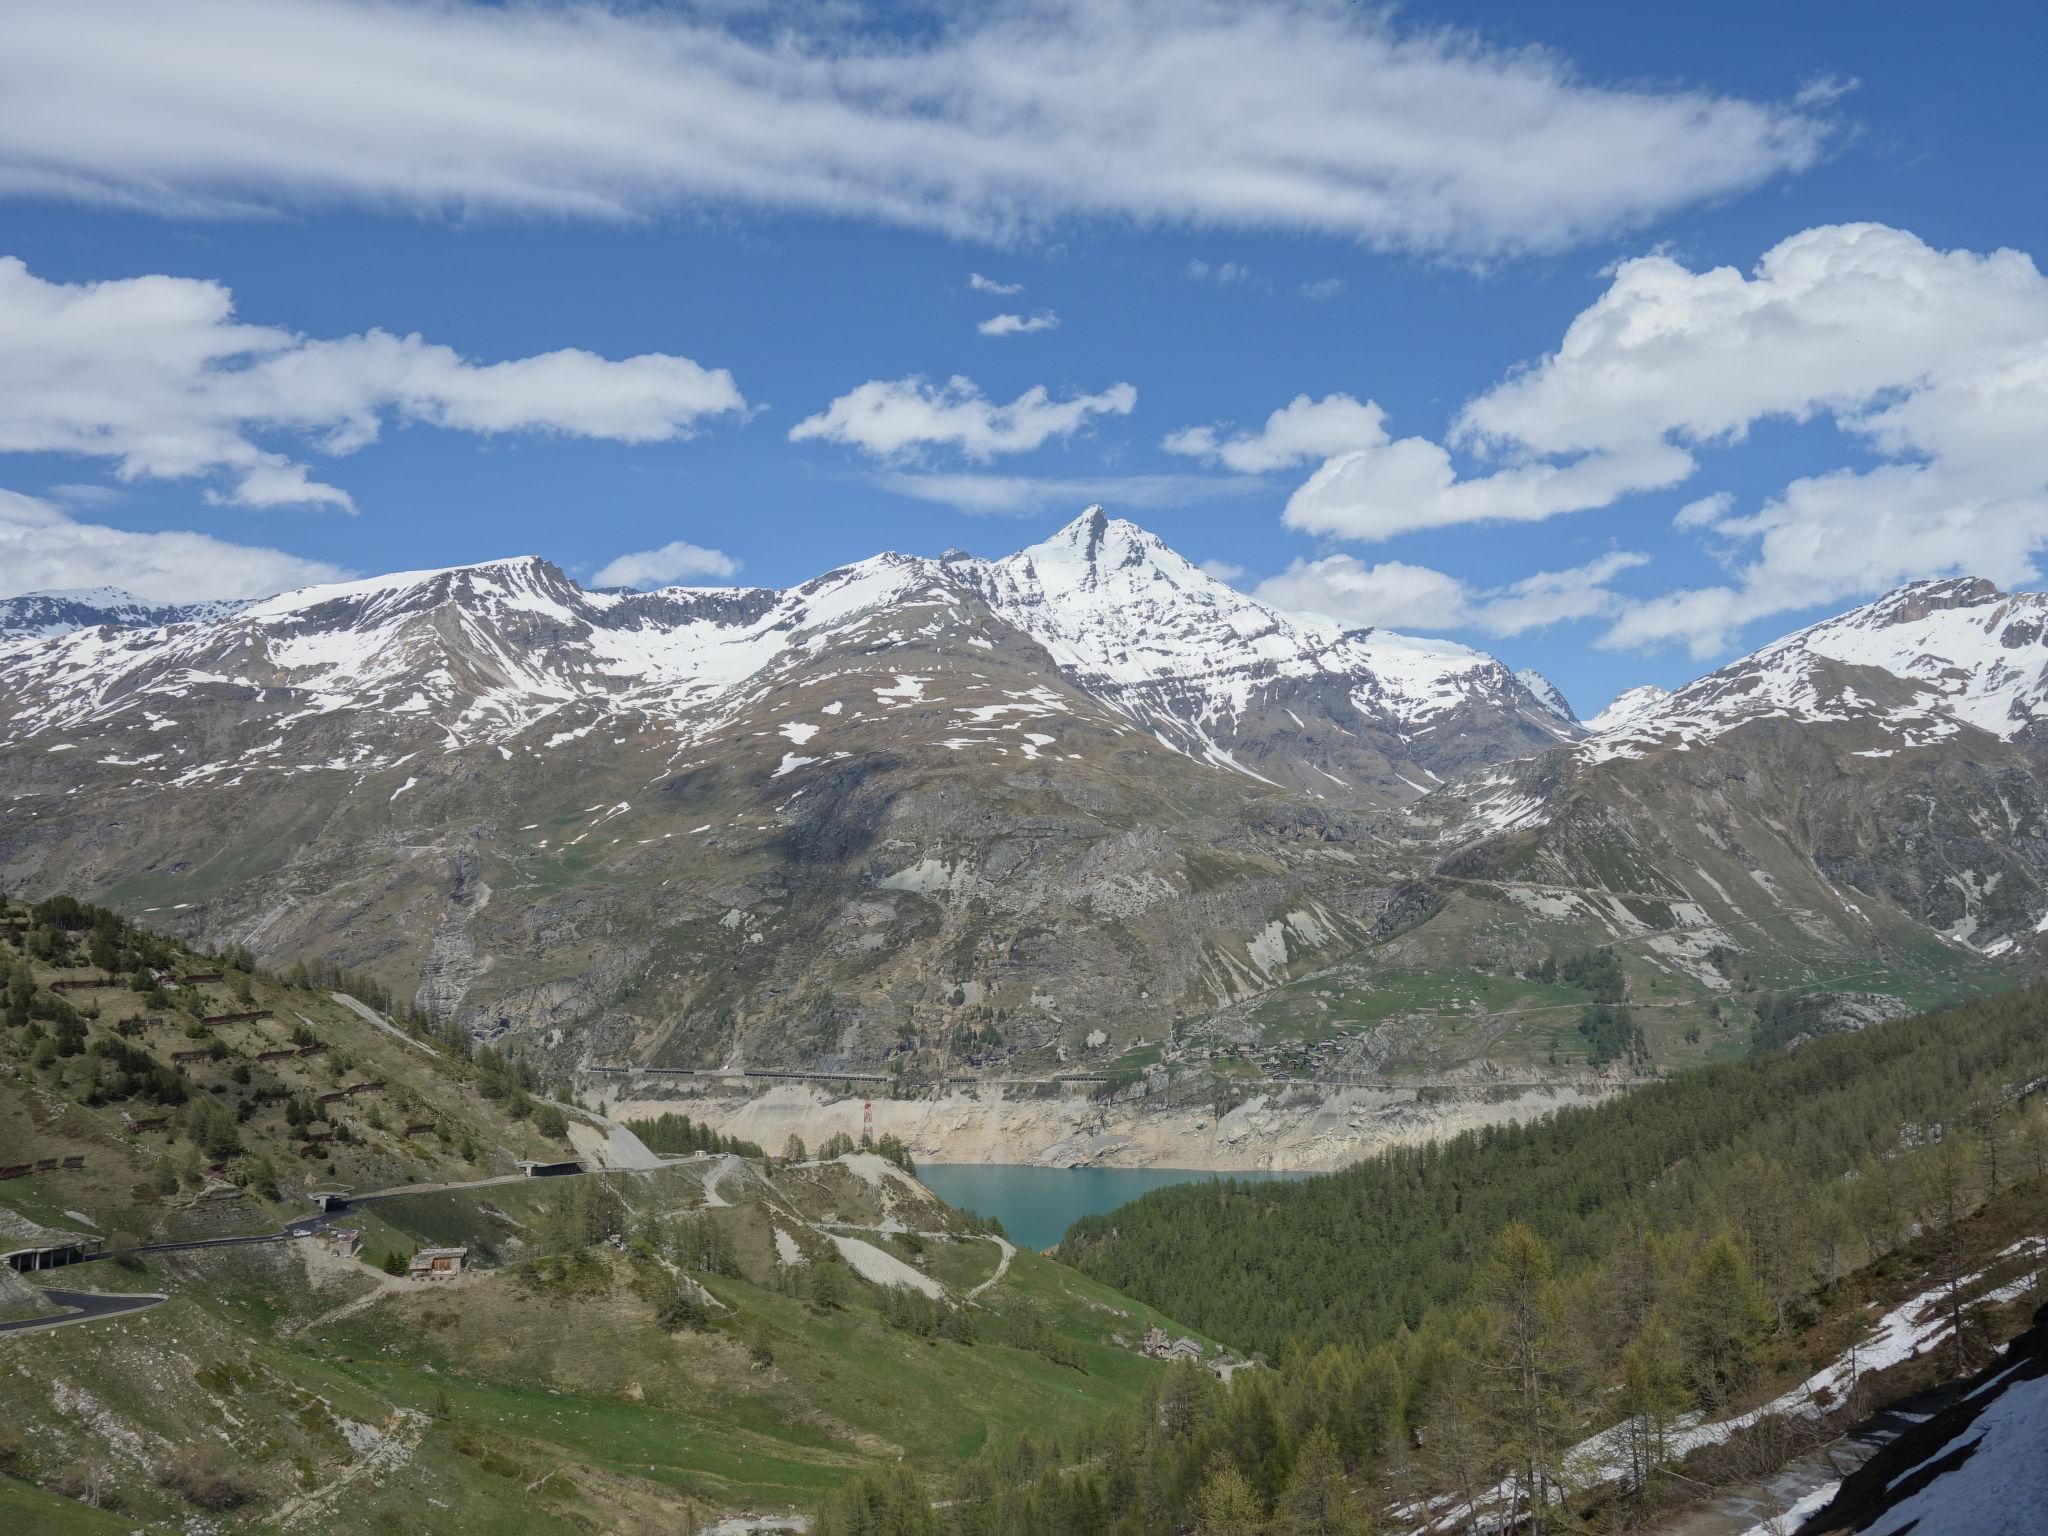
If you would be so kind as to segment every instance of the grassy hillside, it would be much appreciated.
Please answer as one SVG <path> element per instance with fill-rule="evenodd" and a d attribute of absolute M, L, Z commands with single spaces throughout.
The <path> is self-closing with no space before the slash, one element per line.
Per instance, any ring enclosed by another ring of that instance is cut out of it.
<path fill-rule="evenodd" d="M 862 1153 L 774 1170 L 737 1156 L 701 1155 L 655 1171 L 494 1183 L 409 1194 L 346 1214 L 362 1245 L 352 1256 L 315 1237 L 261 1247 L 159 1255 L 128 1269 L 103 1262 L 66 1271 L 68 1284 L 169 1291 L 168 1303 L 127 1317 L 16 1337 L 0 1401 L 14 1434 L 0 1442 L 0 1510 L 37 1524 L 53 1508 L 80 1530 L 96 1529 L 91 1508 L 49 1503 L 51 1494 L 96 1499 L 129 1523 L 204 1514 L 221 1521 L 361 1533 L 431 1529 L 436 1508 L 461 1509 L 464 1532 L 677 1530 L 721 1512 L 799 1510 L 865 1468 L 899 1463 L 937 1473 L 1030 1429 L 1067 1434 L 1134 1402 L 1164 1368 L 1133 1348 L 1147 1328 L 1171 1321 L 1068 1269 L 982 1233 L 880 1157 Z M 455 1281 L 422 1282 L 386 1276 L 383 1256 L 455 1242 L 478 1266 Z"/>
<path fill-rule="evenodd" d="M 203 955 L 124 922 L 110 913 L 60 898 L 34 907 L 0 905 L 0 1168 L 29 1168 L 0 1182 L 0 1237 L 33 1242 L 37 1228 L 140 1240 L 269 1230 L 308 1210 L 304 1191 L 468 1180 L 515 1171 L 519 1157 L 570 1155 L 561 1111 L 534 1100 L 532 1079 L 515 1064 L 419 1026 L 402 1027 L 330 986 L 256 971 L 244 957 Z"/>

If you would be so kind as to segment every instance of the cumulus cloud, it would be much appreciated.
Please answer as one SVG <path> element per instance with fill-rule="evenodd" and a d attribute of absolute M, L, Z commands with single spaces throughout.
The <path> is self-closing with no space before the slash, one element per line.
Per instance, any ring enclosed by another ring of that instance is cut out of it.
<path fill-rule="evenodd" d="M 891 493 L 930 502 L 975 515 L 1019 516 L 1092 504 L 1105 504 L 1142 508 L 1176 507 L 1203 500 L 1224 499 L 1264 490 L 1264 483 L 1253 477 L 1180 474 L 1038 477 L 989 474 L 883 472 L 872 477 L 875 484 Z"/>
<path fill-rule="evenodd" d="M 1570 323 L 1559 349 L 1469 402 L 1454 421 L 1449 443 L 1503 467 L 1461 477 L 1446 446 L 1415 437 L 1330 458 L 1289 499 L 1287 523 L 1307 531 L 1363 540 L 1469 522 L 1538 520 L 1684 482 L 1702 454 L 1735 448 L 1761 420 L 1828 421 L 1856 448 L 1850 463 L 1793 481 L 1746 516 L 1726 492 L 1696 499 L 1677 514 L 1678 527 L 1724 540 L 1730 582 L 1629 605 L 1601 642 L 1618 647 L 1681 643 L 1701 657 L 1723 650 L 1753 620 L 1880 591 L 1911 578 L 1966 571 L 2011 584 L 2037 578 L 2048 529 L 2048 281 L 2023 252 L 1938 251 L 1905 230 L 1867 224 L 1811 228 L 1772 247 L 1749 274 L 1727 267 L 1695 272 L 1662 253 L 1621 263 L 1603 294 Z"/>
<path fill-rule="evenodd" d="M 661 441 L 688 435 L 702 417 L 745 407 L 730 375 L 677 356 L 649 354 L 613 361 L 573 349 L 493 363 L 471 362 L 445 346 L 377 330 L 326 341 L 236 320 L 231 292 L 216 282 L 159 275 L 80 284 L 45 282 L 9 256 L 0 267 L 0 452 L 50 452 L 113 460 L 121 480 L 206 478 L 225 486 L 214 499 L 247 506 L 306 505 L 353 506 L 345 491 L 310 479 L 308 468 L 265 442 L 283 436 L 326 454 L 347 454 L 375 440 L 386 417 L 479 434 L 541 431 L 627 442 Z"/>
<path fill-rule="evenodd" d="M 1002 313 L 980 322 L 976 327 L 980 335 L 992 337 L 1040 332 L 1057 328 L 1059 321 L 1057 315 L 1049 310 L 1041 310 L 1027 318 L 1013 313 Z"/>
<path fill-rule="evenodd" d="M 1733 494 L 1723 491 L 1693 500 L 1682 506 L 1672 518 L 1672 527 L 1683 530 L 1694 530 L 1710 528 L 1727 514 L 1734 505 Z"/>
<path fill-rule="evenodd" d="M 1469 621 L 1470 593 L 1465 583 L 1453 575 L 1427 567 L 1396 561 L 1368 564 L 1346 553 L 1309 560 L 1294 560 L 1284 572 L 1257 583 L 1253 596 L 1281 610 L 1332 620 L 1353 627 L 1381 625 L 1425 629 L 1460 628 Z"/>
<path fill-rule="evenodd" d="M 299 586 L 343 578 L 351 573 L 326 562 L 301 558 L 274 549 L 238 544 L 187 531 L 134 532 L 77 520 L 49 501 L 0 489 L 0 597 L 41 590 L 113 585 L 157 604 L 221 598 L 265 596 Z"/>
<path fill-rule="evenodd" d="M 1559 623 L 1614 615 L 1626 609 L 1627 600 L 1607 585 L 1615 576 L 1648 563 L 1648 555 L 1617 550 L 1577 568 L 1536 573 L 1501 587 L 1481 588 L 1440 570 L 1398 561 L 1368 564 L 1346 553 L 1295 561 L 1284 571 L 1257 584 L 1253 595 L 1283 610 L 1322 617 L 1349 626 L 1382 626 L 1428 630 L 1476 629 L 1495 636 L 1513 636 Z"/>
<path fill-rule="evenodd" d="M 1446 448 L 1425 438 L 1405 438 L 1374 448 L 1359 449 L 1330 458 L 1290 496 L 1282 515 L 1287 525 L 1308 532 L 1360 540 L 1381 540 L 1405 533 L 1487 521 L 1539 521 L 1563 513 L 1606 506 L 1623 494 L 1677 484 L 1691 474 L 1694 464 L 1689 452 L 1656 442 L 1610 453 L 1589 453 L 1567 463 L 1533 462 L 1471 478 L 1459 477 Z"/>
<path fill-rule="evenodd" d="M 739 573 L 741 563 L 721 551 L 678 540 L 653 549 L 619 555 L 599 569 L 592 579 L 597 587 L 653 587 L 677 584 L 694 577 L 707 576 L 729 578 Z"/>
<path fill-rule="evenodd" d="M 1347 284 L 1342 278 L 1329 277 L 1298 284 L 1296 291 L 1298 296 L 1312 302 L 1326 302 L 1339 296 L 1345 291 Z"/>
<path fill-rule="evenodd" d="M 1056 401 L 1044 386 L 1034 386 L 1004 406 L 988 399 L 972 381 L 958 375 L 936 386 L 919 376 L 895 380 L 872 380 L 833 400 L 826 409 L 796 424 L 788 434 L 791 441 L 818 440 L 844 443 L 877 458 L 900 458 L 927 446 L 952 446 L 974 461 L 1036 449 L 1051 439 L 1069 437 L 1098 415 L 1129 415 L 1138 393 L 1130 383 L 1118 383 L 1097 394 L 1082 394 Z"/>
<path fill-rule="evenodd" d="M 1321 231 L 1389 247 L 1477 256 L 1560 248 L 1808 166 L 1825 150 L 1828 126 L 1812 112 L 1684 88 L 1602 87 L 1558 55 L 1327 0 L 1026 0 L 945 10 L 922 36 L 819 14 L 767 29 L 724 8 L 396 3 L 392 0 L 93 0 L 91 4 L 12 7 L 0 63 L 0 188 L 187 212 L 332 202 L 617 218 L 711 202 L 800 209 L 999 239 L 1076 217 Z"/>
<path fill-rule="evenodd" d="M 1189 261 L 1183 269 L 1183 275 L 1191 281 L 1210 283 L 1220 287 L 1242 286 L 1256 281 L 1251 268 L 1233 261 L 1214 264 L 1198 258 Z"/>
<path fill-rule="evenodd" d="M 1607 585 L 1619 574 L 1649 564 L 1650 556 L 1639 552 L 1613 551 L 1587 564 L 1562 570 L 1536 573 L 1485 593 L 1477 608 L 1477 625 L 1492 635 L 1513 636 L 1559 623 L 1612 616 L 1626 610 L 1629 601 Z"/>
<path fill-rule="evenodd" d="M 1187 427 L 1167 436 L 1161 444 L 1167 452 L 1216 461 L 1241 473 L 1257 473 L 1386 443 L 1383 411 L 1375 402 L 1360 402 L 1347 394 L 1334 393 L 1318 401 L 1300 393 L 1287 405 L 1272 412 L 1261 430 L 1221 436 L 1214 426 Z"/>
<path fill-rule="evenodd" d="M 974 291 L 999 296 L 1011 296 L 1023 291 L 1024 285 L 1020 283 L 1006 283 L 988 277 L 979 272 L 970 273 L 969 286 Z"/>

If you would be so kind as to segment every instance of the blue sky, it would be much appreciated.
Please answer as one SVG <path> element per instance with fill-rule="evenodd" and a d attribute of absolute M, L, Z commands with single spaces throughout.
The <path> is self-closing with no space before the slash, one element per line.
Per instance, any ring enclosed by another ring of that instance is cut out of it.
<path fill-rule="evenodd" d="M 1696 6 L 1644 25 L 1640 6 L 1444 6 L 1385 13 L 1320 4 L 946 8 L 437 8 L 300 0 L 33 7 L 0 0 L 0 23 L 22 42 L 0 60 L 0 301 L 0 590 L 109 581 L 165 597 L 538 552 L 587 580 L 623 556 L 690 545 L 613 572 L 784 585 L 883 549 L 1009 553 L 1099 499 L 1275 602 L 1459 638 L 1550 674 L 1586 712 L 1634 682 L 1669 683 L 1900 580 L 1964 569 L 2031 586 L 2047 531 L 2048 306 L 2037 68 L 2048 33 L 2035 7 Z M 1057 325 L 992 337 L 976 327 L 1002 313 Z M 1261 429 L 1300 396 L 1299 439 Z M 490 371 L 569 348 L 589 357 Z"/>

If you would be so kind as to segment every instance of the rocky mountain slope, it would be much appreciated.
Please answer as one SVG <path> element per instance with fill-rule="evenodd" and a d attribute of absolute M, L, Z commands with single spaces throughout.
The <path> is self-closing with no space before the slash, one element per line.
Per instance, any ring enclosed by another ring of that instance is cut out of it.
<path fill-rule="evenodd" d="M 1575 734 L 1497 662 L 1458 646 L 1305 627 L 1205 576 L 1142 531 L 1092 511 L 1047 542 L 1001 562 L 880 556 L 792 588 L 586 592 L 545 561 L 525 559 L 312 588 L 253 604 L 216 622 L 142 629 L 101 626 L 0 649 L 0 709 L 12 796 L 0 867 L 15 886 L 70 885 L 264 953 L 317 952 L 417 985 L 425 1003 L 494 1026 L 600 1025 L 604 1049 L 688 1059 L 872 1060 L 906 1037 L 949 1041 L 965 1027 L 1054 1055 L 1104 1024 L 1133 1039 L 1356 947 L 1378 922 L 1387 894 L 1363 812 L 1413 799 L 1462 763 L 1498 761 Z"/>
<path fill-rule="evenodd" d="M 1802 944 L 1871 954 L 1873 972 L 1931 944 L 1990 958 L 2039 950 L 2048 927 L 2048 595 L 2001 592 L 1985 581 L 1920 582 L 1782 640 L 1667 695 L 1638 689 L 1590 723 L 1599 733 L 1560 751 L 1482 772 L 1427 802 L 1450 873 L 1555 885 L 1563 902 L 1628 901 L 1676 915 L 1676 927 L 1718 925 L 1736 945 Z"/>
<path fill-rule="evenodd" d="M 152 627 L 214 620 L 228 616 L 244 605 L 240 600 L 219 600 L 169 605 L 150 604 L 117 587 L 100 587 L 33 592 L 0 600 L 0 642 L 25 639 L 48 638 L 91 626 Z"/>
<path fill-rule="evenodd" d="M 1910 589 L 1679 690 L 1607 710 L 1590 736 L 1547 682 L 1457 644 L 1302 622 L 1215 581 L 1142 530 L 1092 509 L 1046 541 L 1001 560 L 881 555 L 793 587 L 591 591 L 531 557 L 310 588 L 191 622 L 129 624 L 109 605 L 86 628 L 0 645 L 1 882 L 26 893 L 71 889 L 186 933 L 363 968 L 486 1035 L 510 1030 L 578 1059 L 844 1068 L 904 1058 L 926 1073 L 1106 1058 L 1196 1020 L 1256 1042 L 1282 1004 L 1295 1035 L 1355 1016 L 1400 1035 L 1360 1060 L 1454 1066 L 1507 1048 L 1488 1033 L 1441 1052 L 1393 979 L 1513 969 L 1548 948 L 1622 943 L 1649 987 L 1668 977 L 1701 1006 L 1730 980 L 1707 956 L 1737 949 L 1768 985 L 1836 985 L 1864 970 L 1921 998 L 2032 947 L 2043 912 L 2041 603 L 1969 583 Z"/>

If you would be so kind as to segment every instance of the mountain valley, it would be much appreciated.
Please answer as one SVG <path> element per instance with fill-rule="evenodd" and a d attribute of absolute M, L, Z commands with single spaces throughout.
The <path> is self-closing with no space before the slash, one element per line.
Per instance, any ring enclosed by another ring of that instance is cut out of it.
<path fill-rule="evenodd" d="M 1545 680 L 1454 644 L 1289 617 L 1208 576 L 1144 531 L 1093 508 L 1051 538 L 1006 559 L 878 557 L 793 588 L 583 589 L 545 561 L 519 560 L 316 587 L 178 623 L 104 599 L 88 626 L 0 645 L 0 752 L 9 785 L 0 874 L 24 895 L 71 891 L 182 935 L 369 973 L 429 1014 L 641 1100 L 688 1095 L 717 1124 L 753 1124 L 771 1073 L 814 1073 L 801 1115 L 832 1123 L 849 1092 L 942 1106 L 904 1119 L 922 1153 L 971 1144 L 996 1161 L 1159 1161 L 1186 1166 L 1337 1166 L 1366 1147 L 1612 1090 L 1639 1076 L 1746 1051 L 1761 1016 L 1802 998 L 1807 1030 L 1848 1026 L 2016 980 L 2048 947 L 2048 599 L 1968 581 L 1921 583 L 1782 641 L 1669 695 L 1640 689 L 1581 725 Z M 1543 960 L 1602 951 L 1619 964 L 1605 991 L 1538 974 Z M 1609 1049 L 1576 1027 L 1585 1009 L 1625 1002 L 1634 1036 Z M 717 1073 L 607 1085 L 597 1067 Z"/>

